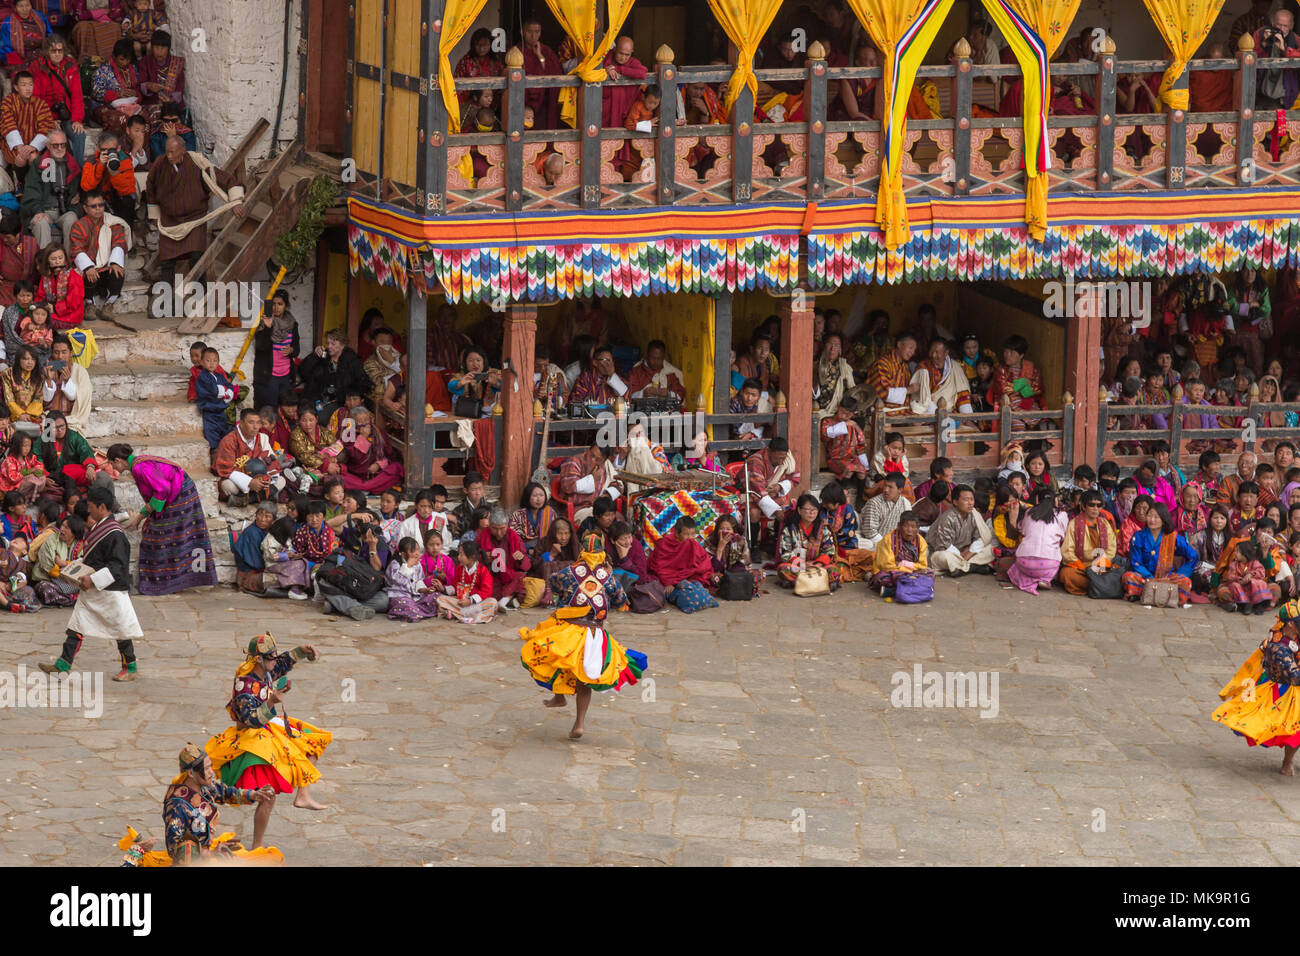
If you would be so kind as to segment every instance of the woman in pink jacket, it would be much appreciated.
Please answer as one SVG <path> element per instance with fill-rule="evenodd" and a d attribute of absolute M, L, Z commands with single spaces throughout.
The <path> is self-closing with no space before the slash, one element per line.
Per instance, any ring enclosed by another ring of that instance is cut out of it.
<path fill-rule="evenodd" d="M 1055 498 L 1050 489 L 1040 488 L 1034 495 L 1035 504 L 1025 515 L 1020 524 L 1021 540 L 1017 547 L 1015 561 L 1008 571 L 1008 577 L 1013 585 L 1030 594 L 1036 594 L 1039 587 L 1050 587 L 1059 572 L 1062 561 L 1061 547 L 1069 521 L 1068 513 L 1057 508 Z"/>

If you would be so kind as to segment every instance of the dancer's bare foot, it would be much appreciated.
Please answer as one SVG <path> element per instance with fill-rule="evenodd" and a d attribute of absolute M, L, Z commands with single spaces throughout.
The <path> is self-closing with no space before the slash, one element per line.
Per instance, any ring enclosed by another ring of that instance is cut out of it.
<path fill-rule="evenodd" d="M 1294 776 L 1295 774 L 1294 768 L 1288 763 L 1284 763 L 1280 769 L 1280 774 L 1286 776 Z"/>
<path fill-rule="evenodd" d="M 150 837 L 142 837 L 136 841 L 136 845 L 140 848 L 142 852 L 148 853 L 152 850 L 156 843 L 156 838 Z"/>
<path fill-rule="evenodd" d="M 1295 772 L 1293 764 L 1297 748 L 1284 745 L 1284 759 L 1280 770 L 1280 774 L 1286 776 L 1294 776 Z"/>
<path fill-rule="evenodd" d="M 544 706 L 550 708 L 561 708 L 566 706 L 566 698 L 560 694 L 556 694 L 551 698 L 545 701 L 544 702 Z"/>
<path fill-rule="evenodd" d="M 321 804 L 313 799 L 309 794 L 304 791 L 300 791 L 293 802 L 293 807 L 314 810 L 323 810 L 328 809 L 328 805 Z"/>
<path fill-rule="evenodd" d="M 568 736 L 569 738 L 574 740 L 581 739 L 584 733 L 584 728 L 579 724 L 575 723 Z"/>

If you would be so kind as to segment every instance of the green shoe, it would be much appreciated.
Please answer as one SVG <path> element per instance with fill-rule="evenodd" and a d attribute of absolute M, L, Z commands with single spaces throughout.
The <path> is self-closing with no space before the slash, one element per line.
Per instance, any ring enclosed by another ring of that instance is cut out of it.
<path fill-rule="evenodd" d="M 71 664 L 61 657 L 50 661 L 43 661 L 38 664 L 40 670 L 47 674 L 54 673 L 66 673 L 71 671 Z"/>

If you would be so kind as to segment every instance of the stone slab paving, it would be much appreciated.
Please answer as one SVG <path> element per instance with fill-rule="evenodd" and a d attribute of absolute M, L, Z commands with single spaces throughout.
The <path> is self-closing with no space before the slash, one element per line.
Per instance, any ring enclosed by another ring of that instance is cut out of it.
<path fill-rule="evenodd" d="M 317 813 L 294 809 L 281 797 L 269 834 L 294 865 L 549 864 L 911 865 L 1004 864 L 1130 865 L 1300 863 L 1300 781 L 1279 776 L 1280 753 L 1253 749 L 1208 718 L 1217 694 L 1267 628 L 1267 617 L 1242 618 L 1205 607 L 1163 611 L 1047 593 L 1033 598 L 979 577 L 940 582 L 938 603 L 916 608 L 884 603 L 855 583 L 834 596 L 805 600 L 780 592 L 699 614 L 616 615 L 614 634 L 649 655 L 652 683 L 595 698 L 585 740 L 567 741 L 573 710 L 549 711 L 519 664 L 517 628 L 542 619 L 541 611 L 513 612 L 484 627 L 338 619 L 310 604 L 263 600 L 220 589 L 136 602 L 145 631 L 140 682 L 119 686 L 110 642 L 88 642 L 77 665 L 105 671 L 103 717 L 21 707 L 0 711 L 0 864 L 116 865 L 124 825 L 160 834 L 160 800 L 180 746 L 224 730 L 230 682 L 249 635 L 270 628 L 282 645 L 316 642 L 324 659 L 296 668 L 289 712 L 335 732 L 315 794 L 332 809 Z M 998 680 L 997 716 L 981 717 L 979 707 L 894 707 L 894 674 L 980 671 Z M 69 611 L 0 616 L 0 671 L 13 672 L 57 651 Z M 251 837 L 251 810 L 224 808 L 221 826 Z"/>

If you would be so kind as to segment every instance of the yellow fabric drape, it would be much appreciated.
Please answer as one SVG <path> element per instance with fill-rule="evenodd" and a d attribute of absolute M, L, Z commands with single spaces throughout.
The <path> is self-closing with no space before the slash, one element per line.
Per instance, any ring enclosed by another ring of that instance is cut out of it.
<path fill-rule="evenodd" d="M 1206 38 L 1222 8 L 1224 0 L 1144 0 L 1144 4 L 1171 53 L 1171 62 L 1164 74 L 1158 91 L 1161 102 L 1168 108 L 1186 111 L 1189 107 L 1189 89 L 1174 90 L 1172 86 L 1183 74 L 1189 61 Z"/>
<path fill-rule="evenodd" d="M 730 114 L 742 87 L 747 85 L 753 94 L 757 97 L 757 82 L 753 69 L 753 61 L 763 36 L 770 26 L 781 5 L 782 0 L 708 0 L 708 4 L 718 22 L 728 37 L 738 50 L 738 62 L 726 89 L 723 106 L 724 111 Z"/>
<path fill-rule="evenodd" d="M 548 6 L 574 45 L 581 58 L 569 75 L 576 75 L 585 83 L 603 82 L 608 76 L 602 64 L 613 45 L 636 0 L 608 0 L 610 22 L 600 43 L 596 43 L 595 36 L 600 0 L 546 0 Z M 562 120 L 573 128 L 577 127 L 576 89 L 566 87 L 559 90 L 559 101 Z"/>
<path fill-rule="evenodd" d="M 486 0 L 446 0 L 439 45 L 438 68 L 438 79 L 448 117 L 448 132 L 459 133 L 461 129 L 460 103 L 455 87 L 455 81 L 449 57 L 452 51 L 466 33 L 486 4 Z"/>
<path fill-rule="evenodd" d="M 1047 102 L 1039 102 L 1038 68 L 1035 60 L 1028 56 L 1012 14 L 1032 29 L 1043 46 L 1046 60 L 1050 61 L 1067 35 L 1079 8 L 1080 0 L 983 0 L 985 8 L 1012 48 L 1022 69 L 1026 188 L 1026 208 L 1025 219 L 1030 236 L 1037 240 L 1044 239 L 1047 225 L 1047 177 L 1039 173 L 1030 146 L 1038 142 L 1042 119 L 1049 106 Z M 1042 78 L 1050 98 L 1050 75 Z"/>
<path fill-rule="evenodd" d="M 910 233 L 901 173 L 901 156 L 906 134 L 906 106 L 921 62 L 952 6 L 952 0 L 850 0 L 849 4 L 881 53 L 883 101 L 882 129 L 885 141 L 876 209 L 876 220 L 884 232 L 886 248 L 893 249 L 906 242 Z"/>

